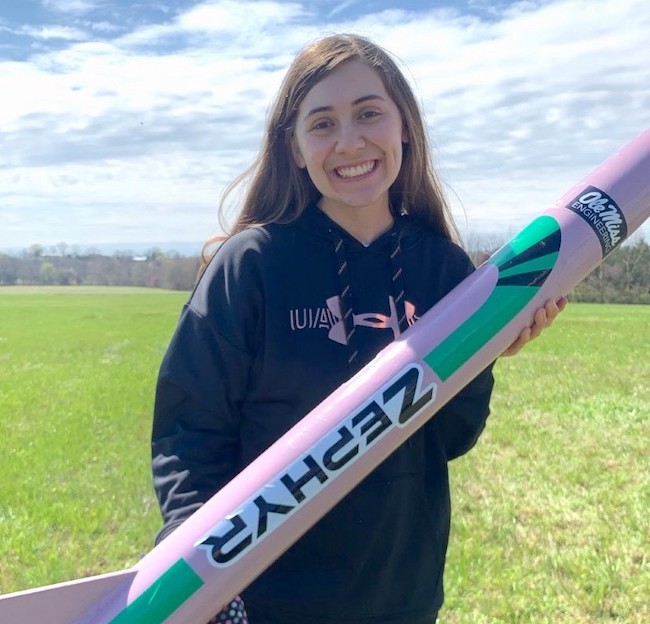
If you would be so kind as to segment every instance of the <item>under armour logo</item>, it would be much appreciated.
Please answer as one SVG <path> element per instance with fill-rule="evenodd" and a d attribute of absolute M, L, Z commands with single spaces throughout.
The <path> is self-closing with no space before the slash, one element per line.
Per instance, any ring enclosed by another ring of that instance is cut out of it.
<path fill-rule="evenodd" d="M 360 326 L 378 329 L 391 329 L 395 339 L 400 335 L 399 321 L 394 299 L 390 295 L 389 300 L 390 316 L 379 313 L 369 313 L 353 314 L 353 322 L 354 326 Z M 335 296 L 326 300 L 327 307 L 332 316 L 338 320 L 331 328 L 328 333 L 328 337 L 332 340 L 341 344 L 347 344 L 339 297 Z M 417 319 L 415 313 L 415 307 L 406 300 L 405 305 L 406 314 L 409 326 L 413 324 Z"/>

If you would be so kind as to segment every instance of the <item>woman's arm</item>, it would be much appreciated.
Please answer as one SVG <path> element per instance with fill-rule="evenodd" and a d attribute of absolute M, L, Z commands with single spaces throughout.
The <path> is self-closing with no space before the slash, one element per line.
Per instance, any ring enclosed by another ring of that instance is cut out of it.
<path fill-rule="evenodd" d="M 245 402 L 252 362 L 260 339 L 260 321 L 263 305 L 263 291 L 259 270 L 259 251 L 252 234 L 241 234 L 225 242 L 203 274 L 182 314 L 161 366 L 156 389 L 152 435 L 152 461 L 153 481 L 164 523 L 159 540 L 173 530 L 236 475 L 241 468 L 240 430 L 243 406 Z"/>
<path fill-rule="evenodd" d="M 163 516 L 164 526 L 158 539 L 161 539 L 186 519 L 239 471 L 239 415 L 250 364 L 250 356 L 233 346 L 189 306 L 184 311 L 175 334 L 162 363 L 157 384 L 152 435 L 152 460 L 153 482 Z"/>

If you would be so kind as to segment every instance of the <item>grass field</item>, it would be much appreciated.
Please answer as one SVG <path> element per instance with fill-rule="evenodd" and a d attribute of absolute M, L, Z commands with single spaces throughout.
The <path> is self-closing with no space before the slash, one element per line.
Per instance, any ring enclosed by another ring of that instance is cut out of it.
<path fill-rule="evenodd" d="M 4 592 L 124 567 L 150 549 L 159 521 L 149 477 L 149 438 L 154 385 L 158 367 L 186 294 L 124 289 L 61 289 L 30 291 L 0 289 L 0 446 L 3 466 L 0 476 L 0 591 Z"/>
<path fill-rule="evenodd" d="M 440 624 L 529 623 L 533 624 L 650 623 L 650 307 L 571 304 L 552 328 L 517 356 L 497 362 L 497 383 L 489 425 L 475 450 L 452 464 L 454 519 L 446 578 L 447 598 Z M 160 522 L 150 482 L 149 438 L 154 385 L 159 364 L 187 294 L 135 289 L 0 289 L 0 592 L 8 592 L 131 566 L 150 547 Z"/>

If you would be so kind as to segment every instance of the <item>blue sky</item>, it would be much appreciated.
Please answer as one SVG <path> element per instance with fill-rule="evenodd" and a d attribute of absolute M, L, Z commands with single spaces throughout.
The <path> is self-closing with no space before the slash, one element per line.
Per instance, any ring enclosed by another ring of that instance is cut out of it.
<path fill-rule="evenodd" d="M 400 58 L 423 104 L 431 141 L 458 220 L 469 236 L 509 236 L 545 209 L 614 150 L 650 126 L 650 14 L 646 0 L 566 0 L 513 2 L 334 1 L 162 0 L 3 0 L 0 6 L 0 249 L 64 243 L 85 248 L 105 243 L 199 244 L 218 230 L 216 209 L 222 189 L 253 159 L 261 134 L 267 107 L 289 62 L 302 45 L 324 33 L 349 30 L 372 37 Z"/>

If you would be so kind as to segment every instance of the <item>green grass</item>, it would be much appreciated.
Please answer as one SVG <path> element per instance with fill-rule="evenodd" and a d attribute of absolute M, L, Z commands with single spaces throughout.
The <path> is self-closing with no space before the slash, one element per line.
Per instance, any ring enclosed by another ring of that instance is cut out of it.
<path fill-rule="evenodd" d="M 0 593 L 126 567 L 149 549 L 160 521 L 150 482 L 149 441 L 153 394 L 157 369 L 187 294 L 95 288 L 91 289 L 26 291 L 0 289 L 0 454 L 3 460 L 0 481 Z"/>
<path fill-rule="evenodd" d="M 650 307 L 573 304 L 539 340 L 529 344 L 517 357 L 501 359 L 496 366 L 497 385 L 488 428 L 474 451 L 452 465 L 455 511 L 446 580 L 448 597 L 441 624 L 526 623 L 567 624 L 613 622 L 640 623 L 650 621 L 650 317 Z"/>
<path fill-rule="evenodd" d="M 500 360 L 496 366 L 497 386 L 487 430 L 472 453 L 452 463 L 454 515 L 446 577 L 447 597 L 439 624 L 572 624 L 609 622 L 639 624 L 650 621 L 650 424 L 650 307 L 571 304 L 550 330 L 515 357 Z M 0 593 L 116 570 L 132 564 L 149 549 L 161 522 L 150 483 L 149 442 L 154 385 L 158 367 L 187 294 L 125 289 L 0 290 Z"/>

